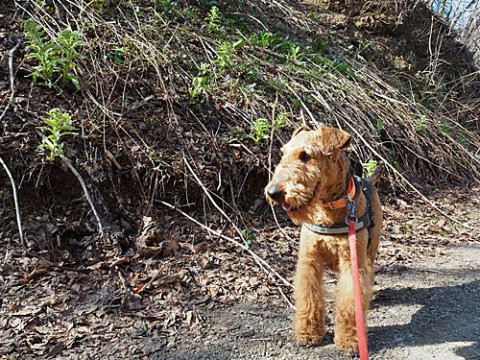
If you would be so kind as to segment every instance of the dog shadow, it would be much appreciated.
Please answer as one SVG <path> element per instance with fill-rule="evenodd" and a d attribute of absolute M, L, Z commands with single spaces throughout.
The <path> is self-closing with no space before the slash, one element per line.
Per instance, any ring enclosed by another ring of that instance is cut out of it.
<path fill-rule="evenodd" d="M 457 343 L 452 351 L 457 355 L 466 359 L 480 359 L 480 281 L 477 280 L 457 286 L 447 286 L 417 289 L 386 289 L 378 291 L 372 302 L 372 309 L 378 310 L 384 307 L 391 308 L 396 305 L 401 309 L 407 306 L 422 307 L 412 315 L 411 320 L 408 324 L 380 326 L 373 326 L 369 328 L 369 336 L 372 352 L 378 352 L 382 350 L 407 346 L 412 347 L 448 343 Z"/>

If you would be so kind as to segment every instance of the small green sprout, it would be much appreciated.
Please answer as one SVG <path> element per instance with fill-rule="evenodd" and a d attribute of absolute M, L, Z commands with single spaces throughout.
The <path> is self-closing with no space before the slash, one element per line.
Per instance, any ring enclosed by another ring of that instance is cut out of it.
<path fill-rule="evenodd" d="M 378 165 L 377 161 L 373 160 L 371 160 L 367 162 L 362 164 L 363 172 L 362 171 L 362 176 L 365 178 L 367 178 L 372 175 L 375 171 Z"/>
<path fill-rule="evenodd" d="M 76 51 L 78 47 L 85 45 L 83 41 L 79 39 L 79 33 L 68 29 L 62 30 L 56 39 L 56 42 L 45 37 L 45 30 L 43 29 L 32 20 L 27 20 L 24 24 L 24 30 L 27 37 L 27 52 L 26 59 L 33 59 L 36 63 L 31 74 L 34 83 L 51 88 L 55 85 L 56 80 L 61 79 L 64 85 L 71 82 L 77 90 L 80 89 L 80 84 L 78 79 L 74 72 L 75 70 L 81 73 L 77 60 L 85 57 Z"/>
<path fill-rule="evenodd" d="M 53 161 L 58 156 L 63 156 L 63 145 L 61 142 L 61 137 L 68 135 L 76 135 L 72 132 L 76 129 L 72 125 L 71 116 L 67 113 L 65 113 L 56 108 L 51 110 L 46 114 L 49 116 L 42 119 L 46 125 L 38 128 L 48 134 L 43 136 L 41 145 L 38 147 L 47 151 L 47 161 Z"/>
<path fill-rule="evenodd" d="M 210 10 L 205 20 L 207 23 L 206 27 L 209 32 L 220 32 L 222 24 L 222 15 L 218 7 L 214 6 L 210 9 Z"/>
<path fill-rule="evenodd" d="M 425 115 L 421 115 L 415 122 L 415 128 L 416 132 L 420 132 L 424 130 L 426 127 L 426 119 L 427 119 Z"/>
<path fill-rule="evenodd" d="M 281 129 L 286 125 L 287 117 L 286 113 L 281 113 L 273 120 L 273 126 L 266 118 L 261 118 L 253 122 L 251 129 L 253 134 L 248 137 L 256 143 L 258 143 L 269 138 L 269 133 L 272 129 L 277 130 Z"/>

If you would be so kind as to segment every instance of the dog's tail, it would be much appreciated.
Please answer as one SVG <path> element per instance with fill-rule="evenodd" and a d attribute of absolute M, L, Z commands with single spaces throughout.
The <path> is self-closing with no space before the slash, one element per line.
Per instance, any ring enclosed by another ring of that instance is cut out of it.
<path fill-rule="evenodd" d="M 382 175 L 383 171 L 383 163 L 381 162 L 379 162 L 376 167 L 374 171 L 366 180 L 371 184 L 375 186 L 377 186 L 377 184 L 379 181 Z"/>

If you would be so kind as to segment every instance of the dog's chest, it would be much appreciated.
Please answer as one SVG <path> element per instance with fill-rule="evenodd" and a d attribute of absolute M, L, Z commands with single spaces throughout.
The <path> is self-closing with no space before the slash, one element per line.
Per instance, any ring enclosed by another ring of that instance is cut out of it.
<path fill-rule="evenodd" d="M 336 271 L 341 258 L 349 259 L 349 247 L 348 238 L 345 236 L 332 236 L 318 235 L 313 233 L 308 230 L 302 232 L 302 237 L 308 237 L 308 241 L 310 245 L 310 249 L 315 255 L 320 257 L 328 268 L 334 271 Z"/>

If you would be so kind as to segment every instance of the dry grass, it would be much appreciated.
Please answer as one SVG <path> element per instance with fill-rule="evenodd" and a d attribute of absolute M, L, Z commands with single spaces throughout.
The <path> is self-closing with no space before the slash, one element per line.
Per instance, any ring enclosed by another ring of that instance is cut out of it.
<path fill-rule="evenodd" d="M 199 203 L 204 214 L 217 212 L 209 199 L 213 199 L 233 217 L 228 220 L 242 224 L 242 211 L 258 208 L 255 200 L 268 176 L 278 146 L 287 139 L 290 129 L 301 123 L 335 125 L 355 134 L 353 157 L 358 164 L 376 158 L 386 163 L 391 187 L 405 186 L 409 181 L 455 183 L 478 182 L 480 166 L 479 147 L 478 100 L 467 95 L 478 88 L 478 75 L 466 68 L 449 69 L 443 58 L 447 35 L 443 30 L 443 23 L 437 17 L 427 18 L 425 24 L 409 24 L 422 29 L 422 37 L 431 43 L 429 66 L 420 73 L 402 69 L 388 65 L 382 68 L 380 59 L 388 50 L 376 38 L 344 32 L 342 23 L 326 26 L 325 20 L 329 13 L 317 6 L 284 0 L 269 4 L 246 1 L 220 6 L 217 16 L 212 15 L 212 7 L 203 2 L 158 0 L 124 1 L 116 5 L 107 1 L 55 1 L 50 5 L 31 0 L 19 3 L 18 17 L 34 19 L 53 38 L 65 27 L 78 31 L 86 44 L 81 51 L 87 57 L 81 61 L 81 91 L 74 94 L 64 90 L 51 102 L 62 104 L 64 109 L 75 114 L 82 135 L 72 140 L 78 153 L 77 160 L 97 183 L 106 177 L 105 161 L 120 173 L 127 170 L 148 214 L 160 197 L 182 204 Z M 385 27 L 405 26 L 412 18 L 412 6 L 424 6 L 416 2 L 396 2 L 393 7 L 384 2 L 374 2 L 352 21 L 361 22 L 378 9 L 390 11 Z M 270 125 L 264 132 L 264 140 L 253 141 L 251 136 L 257 129 L 259 119 L 265 119 Z M 280 116 L 286 120 L 286 124 L 274 125 Z"/>

